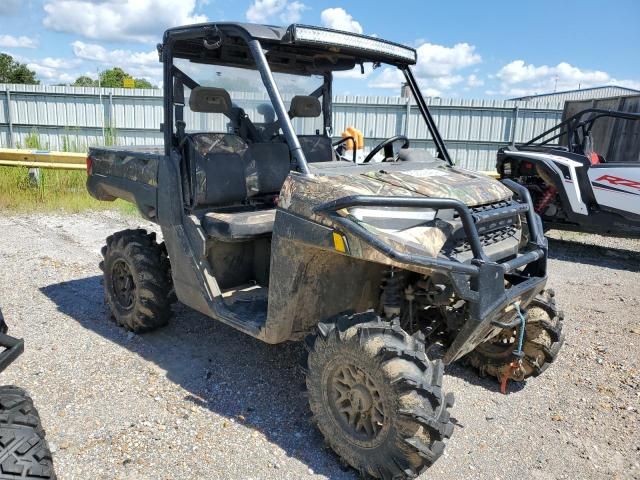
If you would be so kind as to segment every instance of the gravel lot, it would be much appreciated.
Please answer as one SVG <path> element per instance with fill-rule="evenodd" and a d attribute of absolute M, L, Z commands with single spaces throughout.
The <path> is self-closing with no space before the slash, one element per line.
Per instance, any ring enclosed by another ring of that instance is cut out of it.
<path fill-rule="evenodd" d="M 322 438 L 309 423 L 302 376 L 296 368 L 301 351 L 300 345 L 268 346 L 179 305 L 169 327 L 141 337 L 127 333 L 106 320 L 98 263 L 104 238 L 117 230 L 140 225 L 138 219 L 105 212 L 73 215 L 0 215 L 0 301 L 12 334 L 26 339 L 26 353 L 3 374 L 2 383 L 27 387 L 37 403 L 54 452 L 55 467 L 61 479 L 256 479 L 357 478 L 351 470 L 343 470 L 334 454 L 324 448 Z M 458 425 L 445 454 L 425 476 L 433 480 L 457 478 L 510 479 L 640 478 L 640 242 L 552 232 L 550 282 L 566 315 L 567 342 L 557 363 L 540 377 L 523 385 L 510 383 L 509 395 L 500 395 L 496 381 L 478 378 L 464 367 L 453 366 L 448 369 L 444 387 L 456 393 L 454 416 Z"/>

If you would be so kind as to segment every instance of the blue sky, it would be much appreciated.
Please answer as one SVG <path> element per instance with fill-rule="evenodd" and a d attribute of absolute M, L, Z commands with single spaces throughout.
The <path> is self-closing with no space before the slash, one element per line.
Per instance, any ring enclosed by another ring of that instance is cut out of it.
<path fill-rule="evenodd" d="M 96 72 L 116 65 L 139 77 L 144 77 L 158 85 L 162 74 L 154 47 L 167 27 L 189 23 L 220 20 L 253 21 L 275 24 L 304 23 L 322 25 L 372 35 L 412 45 L 418 49 L 420 59 L 415 71 L 426 96 L 501 98 L 607 84 L 615 84 L 640 89 L 640 63 L 637 58 L 640 41 L 640 0 L 581 1 L 567 0 L 526 2 L 506 1 L 410 1 L 376 2 L 360 0 L 345 1 L 277 0 L 89 0 L 0 0 L 0 50 L 28 64 L 44 83 L 70 83 L 79 75 L 96 76 Z M 400 80 L 394 72 L 378 69 L 357 80 L 341 79 L 337 93 L 398 95 Z"/>

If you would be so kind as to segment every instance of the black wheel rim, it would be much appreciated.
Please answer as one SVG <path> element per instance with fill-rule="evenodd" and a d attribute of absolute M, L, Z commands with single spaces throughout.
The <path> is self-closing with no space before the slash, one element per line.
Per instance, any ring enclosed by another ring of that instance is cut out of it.
<path fill-rule="evenodd" d="M 488 358 L 497 359 L 503 359 L 511 356 L 513 351 L 517 349 L 520 327 L 509 329 L 504 329 L 489 341 L 482 343 L 476 347 L 479 352 Z"/>
<path fill-rule="evenodd" d="M 381 391 L 373 377 L 361 368 L 353 364 L 343 364 L 334 368 L 328 379 L 328 398 L 330 407 L 336 420 L 346 434 L 357 443 L 370 446 L 371 442 L 375 443 L 385 425 L 385 413 Z"/>
<path fill-rule="evenodd" d="M 131 309 L 133 306 L 135 298 L 136 287 L 131 270 L 128 265 L 124 260 L 120 259 L 114 262 L 111 271 L 112 290 L 113 290 L 115 299 L 119 306 L 125 309 Z"/>

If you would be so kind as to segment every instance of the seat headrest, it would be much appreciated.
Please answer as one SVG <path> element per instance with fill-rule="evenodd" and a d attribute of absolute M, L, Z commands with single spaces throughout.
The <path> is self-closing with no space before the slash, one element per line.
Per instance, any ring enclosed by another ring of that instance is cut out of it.
<path fill-rule="evenodd" d="M 199 86 L 192 89 L 189 101 L 189 107 L 192 112 L 207 113 L 220 113 L 228 116 L 230 114 L 232 107 L 231 99 L 229 94 L 225 89 L 213 87 L 205 87 Z"/>
<path fill-rule="evenodd" d="M 291 118 L 298 117 L 317 117 L 321 115 L 321 104 L 317 97 L 310 96 L 299 95 L 293 97 L 291 101 L 289 113 Z"/>

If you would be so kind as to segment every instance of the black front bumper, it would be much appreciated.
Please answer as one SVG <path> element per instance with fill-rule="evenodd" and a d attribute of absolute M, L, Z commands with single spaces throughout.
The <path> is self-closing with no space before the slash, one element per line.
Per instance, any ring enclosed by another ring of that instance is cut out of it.
<path fill-rule="evenodd" d="M 493 322 L 504 321 L 514 303 L 519 302 L 524 308 L 544 288 L 547 278 L 546 274 L 547 244 L 539 217 L 535 213 L 531 198 L 527 189 L 510 180 L 503 180 L 504 184 L 513 191 L 517 199 L 516 205 L 511 209 L 525 214 L 528 231 L 528 244 L 515 257 L 503 262 L 490 261 L 484 250 L 476 224 L 487 219 L 473 214 L 467 206 L 458 200 L 446 199 L 402 197 L 352 196 L 341 198 L 316 207 L 315 212 L 329 218 L 342 229 L 358 237 L 391 259 L 404 264 L 430 268 L 448 275 L 459 298 L 463 299 L 469 304 L 468 317 L 443 358 L 445 363 L 451 363 L 468 353 L 487 338 L 496 327 Z M 338 214 L 339 210 L 355 206 L 405 207 L 455 210 L 458 214 L 473 255 L 469 261 L 464 263 L 449 259 L 433 257 L 400 251 L 387 244 L 359 224 Z M 494 215 L 510 215 L 513 211 L 499 211 Z"/>

